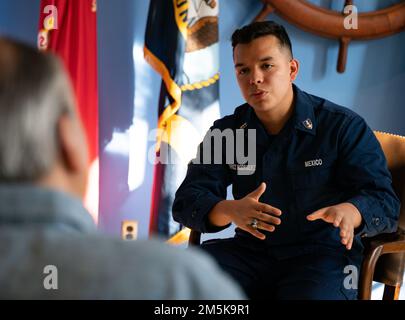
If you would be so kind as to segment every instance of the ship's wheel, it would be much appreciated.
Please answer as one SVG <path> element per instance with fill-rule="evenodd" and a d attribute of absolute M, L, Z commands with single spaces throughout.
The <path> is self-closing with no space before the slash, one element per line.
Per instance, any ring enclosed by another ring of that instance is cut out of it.
<path fill-rule="evenodd" d="M 274 12 L 287 21 L 304 30 L 323 37 L 337 39 L 340 43 L 337 67 L 337 72 L 344 73 L 347 57 L 348 46 L 351 40 L 366 40 L 375 39 L 387 36 L 403 31 L 405 28 L 405 1 L 384 9 L 358 14 L 357 28 L 349 28 L 345 27 L 345 20 L 349 13 L 335 11 L 323 8 L 310 3 L 304 0 L 262 0 L 264 5 L 262 10 L 253 21 L 261 21 L 265 19 L 267 15 Z M 354 5 L 354 1 L 346 0 L 344 6 Z"/>

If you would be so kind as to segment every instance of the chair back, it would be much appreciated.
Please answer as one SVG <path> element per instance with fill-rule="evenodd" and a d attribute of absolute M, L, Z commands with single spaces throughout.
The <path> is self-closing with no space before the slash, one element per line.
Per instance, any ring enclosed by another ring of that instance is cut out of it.
<path fill-rule="evenodd" d="M 401 205 L 397 231 L 395 236 L 395 240 L 405 240 L 405 137 L 381 132 L 375 131 L 375 135 L 380 143 L 387 160 L 387 164 L 392 176 L 393 189 L 401 201 Z M 405 261 L 405 253 L 395 253 L 383 255 L 379 258 L 374 275 L 374 280 L 386 284 L 393 286 L 400 285 L 403 280 Z"/>

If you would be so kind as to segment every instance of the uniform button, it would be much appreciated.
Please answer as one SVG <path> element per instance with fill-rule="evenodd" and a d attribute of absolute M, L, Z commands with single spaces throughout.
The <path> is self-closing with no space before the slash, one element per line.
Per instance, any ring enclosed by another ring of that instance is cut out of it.
<path fill-rule="evenodd" d="M 373 218 L 373 224 L 377 226 L 380 224 L 380 218 L 376 217 L 378 218 Z"/>
<path fill-rule="evenodd" d="M 195 218 L 197 213 L 196 209 L 195 211 L 194 209 L 191 214 L 192 218 Z"/>

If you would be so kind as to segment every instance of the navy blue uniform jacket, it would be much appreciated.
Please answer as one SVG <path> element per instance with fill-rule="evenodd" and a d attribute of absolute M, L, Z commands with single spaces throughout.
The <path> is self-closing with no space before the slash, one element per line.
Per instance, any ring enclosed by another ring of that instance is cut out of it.
<path fill-rule="evenodd" d="M 265 192 L 259 200 L 282 210 L 281 223 L 272 233 L 260 230 L 267 235 L 263 241 L 236 227 L 236 236 L 253 245 L 265 245 L 278 256 L 292 256 L 310 251 L 315 252 L 321 250 L 344 252 L 345 248 L 339 235 L 340 230 L 332 225 L 321 220 L 307 221 L 306 216 L 321 208 L 348 201 L 358 208 L 363 218 L 361 226 L 355 230 L 355 237 L 351 253 L 359 255 L 363 248 L 360 237 L 395 231 L 399 212 L 399 201 L 391 186 L 391 178 L 381 146 L 372 131 L 361 117 L 352 111 L 321 98 L 305 93 L 294 85 L 294 113 L 279 134 L 273 137 L 268 134 L 252 109 L 247 103 L 236 108 L 234 114 L 215 121 L 211 129 L 245 129 L 256 129 L 256 165 L 254 174 L 248 175 L 237 174 L 238 167 L 225 161 L 220 164 L 197 164 L 190 162 L 185 179 L 177 191 L 173 207 L 173 215 L 175 220 L 186 226 L 204 232 L 217 232 L 228 226 L 221 228 L 210 225 L 206 216 L 219 201 L 226 199 L 228 186 L 232 184 L 233 199 L 240 199 L 257 188 L 263 180 L 268 185 Z M 203 152 L 203 144 L 199 145 L 199 153 Z"/>

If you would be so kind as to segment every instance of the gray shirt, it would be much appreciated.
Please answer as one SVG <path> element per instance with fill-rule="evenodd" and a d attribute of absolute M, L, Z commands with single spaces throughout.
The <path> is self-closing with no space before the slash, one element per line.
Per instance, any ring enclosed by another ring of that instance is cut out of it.
<path fill-rule="evenodd" d="M 12 185 L 0 185 L 0 299 L 155 299 L 159 300 L 176 299 L 241 299 L 245 298 L 241 290 L 215 263 L 211 258 L 193 249 L 186 250 L 172 247 L 156 240 L 126 241 L 98 233 L 90 216 L 78 200 L 63 193 L 31 186 Z"/>

